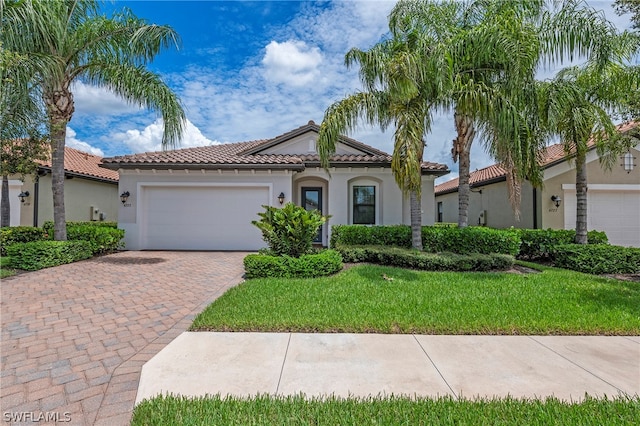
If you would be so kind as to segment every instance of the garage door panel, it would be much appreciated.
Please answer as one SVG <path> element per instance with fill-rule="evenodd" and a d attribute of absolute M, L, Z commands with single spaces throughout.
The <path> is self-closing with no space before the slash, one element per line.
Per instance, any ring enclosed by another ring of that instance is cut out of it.
<path fill-rule="evenodd" d="M 263 210 L 262 205 L 269 203 L 269 188 L 252 186 L 230 187 L 215 187 L 151 187 L 143 189 L 146 207 L 143 213 L 143 233 L 144 247 L 148 249 L 217 250 L 256 250 L 264 246 L 260 232 L 250 221 L 259 219 L 257 213 Z"/>
<path fill-rule="evenodd" d="M 587 215 L 588 229 L 602 231 L 606 233 L 610 243 L 616 245 L 640 247 L 640 191 L 609 191 L 589 189 L 588 194 Z M 565 191 L 565 229 L 575 229 L 576 204 L 575 191 Z"/>

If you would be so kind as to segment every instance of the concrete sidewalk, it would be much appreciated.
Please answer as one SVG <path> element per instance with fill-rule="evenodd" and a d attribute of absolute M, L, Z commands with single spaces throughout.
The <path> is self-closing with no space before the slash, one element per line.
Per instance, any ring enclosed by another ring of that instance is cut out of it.
<path fill-rule="evenodd" d="M 597 396 L 640 395 L 640 337 L 572 336 L 464 336 L 410 335 L 188 332 L 182 334 L 143 366 L 136 403 L 162 393 L 201 396 L 208 394 L 251 396 L 260 393 L 287 395 L 303 393 L 310 397 L 334 394 L 338 396 L 359 396 L 401 394 L 410 396 L 503 397 L 510 395 L 514 397 L 541 398 L 552 396 L 569 401 L 581 401 L 586 394 Z"/>

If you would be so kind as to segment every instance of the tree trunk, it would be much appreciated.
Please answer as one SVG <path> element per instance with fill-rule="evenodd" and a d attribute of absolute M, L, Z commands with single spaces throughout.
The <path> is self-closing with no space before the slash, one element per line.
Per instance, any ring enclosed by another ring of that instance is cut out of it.
<path fill-rule="evenodd" d="M 74 109 L 73 96 L 69 89 L 69 82 L 65 82 L 52 88 L 45 90 L 43 96 L 49 117 L 50 123 L 50 128 L 52 165 L 51 170 L 53 201 L 54 231 L 54 239 L 58 241 L 63 241 L 67 239 L 64 197 L 64 166 L 66 130 L 67 125 L 73 115 Z"/>
<path fill-rule="evenodd" d="M 576 197 L 577 201 L 576 218 L 576 231 L 575 242 L 578 244 L 587 244 L 587 183 L 586 160 L 586 152 L 578 152 L 576 156 Z"/>
<path fill-rule="evenodd" d="M 459 160 L 459 180 L 458 195 L 459 205 L 458 226 L 462 228 L 468 226 L 468 211 L 470 192 L 469 180 L 470 178 L 470 150 L 475 134 L 475 129 L 472 118 L 455 112 L 454 118 L 457 134 L 457 138 L 453 140 L 454 144 L 452 154 L 454 162 Z"/>
<path fill-rule="evenodd" d="M 8 176 L 3 174 L 2 178 L 1 197 L 1 210 L 0 227 L 6 227 L 10 226 L 10 210 L 9 187 Z"/>
<path fill-rule="evenodd" d="M 412 233 L 412 248 L 418 250 L 423 251 L 421 230 L 422 226 L 421 217 L 422 212 L 420 198 L 420 193 L 417 191 L 411 191 L 410 194 L 411 227 Z"/>

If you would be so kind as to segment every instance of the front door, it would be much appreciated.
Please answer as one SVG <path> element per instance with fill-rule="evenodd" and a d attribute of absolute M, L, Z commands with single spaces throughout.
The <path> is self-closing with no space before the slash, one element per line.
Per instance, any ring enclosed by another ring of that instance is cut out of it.
<path fill-rule="evenodd" d="M 302 205 L 307 211 L 316 210 L 323 212 L 322 201 L 322 187 L 302 187 Z M 322 244 L 323 226 L 320 227 L 320 228 L 313 242 Z"/>

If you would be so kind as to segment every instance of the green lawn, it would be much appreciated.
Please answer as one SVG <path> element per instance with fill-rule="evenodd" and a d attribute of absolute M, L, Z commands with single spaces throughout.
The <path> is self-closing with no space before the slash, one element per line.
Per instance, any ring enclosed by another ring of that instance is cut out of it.
<path fill-rule="evenodd" d="M 243 331 L 347 332 L 364 333 L 478 334 L 593 335 L 640 335 L 640 283 L 603 278 L 555 268 L 542 268 L 543 272 L 530 274 L 425 272 L 361 264 L 331 277 L 311 279 L 258 279 L 250 280 L 228 291 L 195 318 L 191 330 Z"/>
<path fill-rule="evenodd" d="M 528 401 L 510 398 L 490 400 L 456 400 L 451 398 L 429 399 L 384 398 L 352 399 L 329 398 L 324 400 L 305 400 L 301 397 L 278 397 L 260 396 L 248 399 L 215 397 L 191 399 L 171 397 L 161 397 L 145 401 L 136 407 L 133 414 L 132 425 L 337 425 L 419 425 L 423 424 L 458 425 L 635 425 L 640 417 L 640 398 L 606 400 L 588 399 L 578 404 L 567 404 L 554 399 Z"/>
<path fill-rule="evenodd" d="M 9 277 L 15 275 L 15 270 L 11 269 L 8 269 L 7 266 L 10 262 L 10 258 L 5 256 L 4 257 L 0 257 L 0 278 L 4 278 Z"/>

